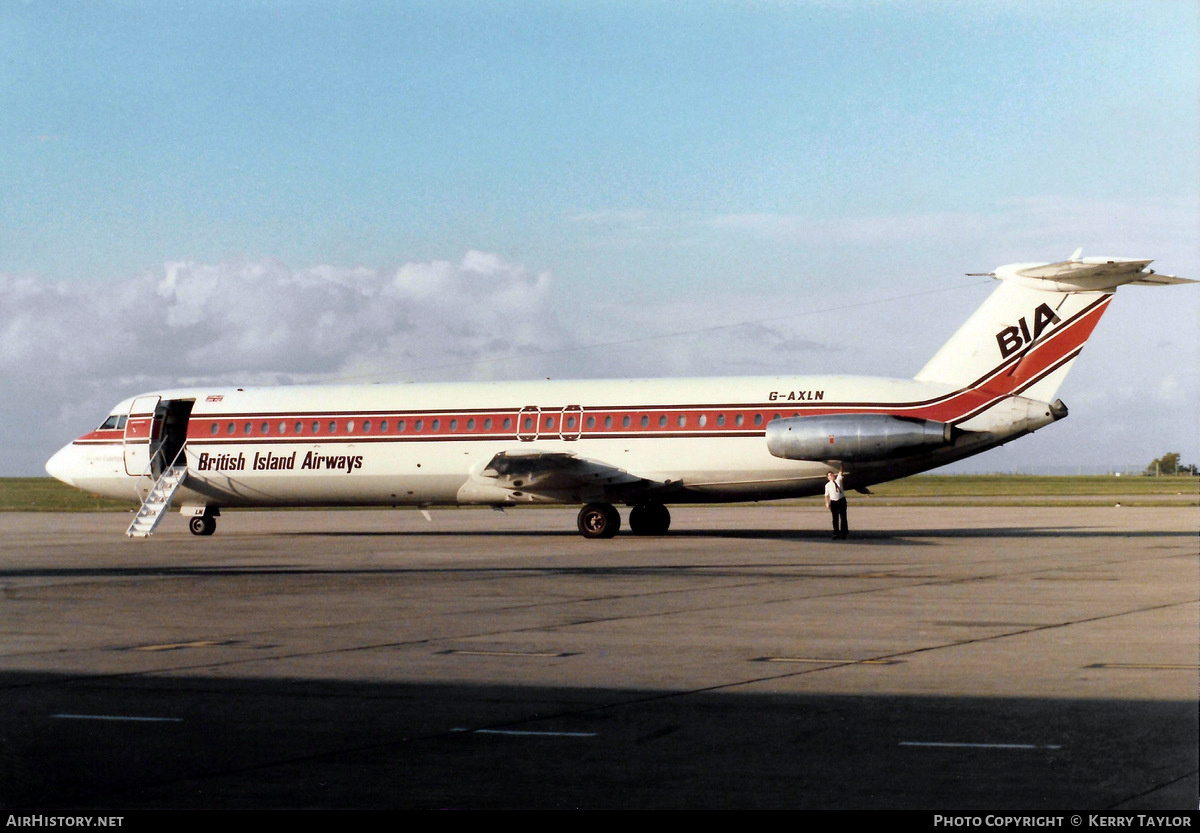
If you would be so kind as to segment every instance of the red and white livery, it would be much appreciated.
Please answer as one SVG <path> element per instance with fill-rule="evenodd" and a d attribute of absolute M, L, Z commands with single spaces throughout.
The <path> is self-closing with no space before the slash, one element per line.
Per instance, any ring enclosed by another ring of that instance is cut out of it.
<path fill-rule="evenodd" d="M 1152 272 L 1148 260 L 1077 257 L 1065 262 L 1013 264 L 988 273 L 1001 284 L 913 379 L 823 376 L 172 389 L 145 394 L 118 403 L 102 424 L 57 452 L 45 466 L 50 475 L 82 489 L 143 504 L 128 534 L 148 535 L 171 504 L 180 505 L 195 534 L 211 534 L 221 508 L 254 506 L 582 504 L 578 527 L 586 537 L 612 537 L 622 524 L 617 505 L 631 506 L 627 521 L 633 533 L 662 534 L 671 523 L 667 504 L 786 498 L 821 494 L 829 470 L 845 469 L 845 487 L 858 489 L 940 466 L 989 449 L 1058 420 L 1068 412 L 1055 393 L 1121 284 L 1161 285 L 1194 282 Z"/>

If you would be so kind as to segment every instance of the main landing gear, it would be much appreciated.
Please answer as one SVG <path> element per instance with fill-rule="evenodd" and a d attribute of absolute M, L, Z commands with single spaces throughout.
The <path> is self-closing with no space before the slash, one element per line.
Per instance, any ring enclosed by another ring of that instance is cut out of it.
<path fill-rule="evenodd" d="M 577 523 L 580 533 L 586 538 L 598 539 L 603 538 L 612 538 L 620 530 L 621 520 L 619 512 L 611 503 L 589 503 L 580 510 Z M 630 510 L 629 523 L 631 531 L 638 535 L 660 535 L 666 533 L 670 524 L 670 515 L 666 506 L 655 501 L 638 503 Z"/>
<path fill-rule="evenodd" d="M 670 514 L 666 506 L 657 502 L 646 502 L 635 505 L 631 510 L 629 516 L 629 523 L 632 533 L 640 535 L 662 535 L 668 531 L 671 519 Z"/>

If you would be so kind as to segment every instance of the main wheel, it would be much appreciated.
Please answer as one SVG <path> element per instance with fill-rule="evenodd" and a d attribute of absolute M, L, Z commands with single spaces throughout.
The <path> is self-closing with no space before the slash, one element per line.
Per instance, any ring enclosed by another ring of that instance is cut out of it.
<path fill-rule="evenodd" d="M 189 528 L 192 534 L 200 536 L 208 536 L 214 533 L 216 526 L 216 522 L 214 517 L 210 515 L 193 516 L 189 523 Z"/>
<path fill-rule="evenodd" d="M 586 538 L 612 538 L 620 528 L 620 515 L 618 511 L 613 505 L 606 503 L 592 503 L 584 506 L 579 513 L 577 523 L 580 533 Z"/>
<path fill-rule="evenodd" d="M 646 502 L 635 505 L 632 509 L 629 516 L 629 525 L 632 532 L 639 535 L 661 535 L 666 533 L 670 525 L 670 514 L 666 506 L 657 502 Z"/>

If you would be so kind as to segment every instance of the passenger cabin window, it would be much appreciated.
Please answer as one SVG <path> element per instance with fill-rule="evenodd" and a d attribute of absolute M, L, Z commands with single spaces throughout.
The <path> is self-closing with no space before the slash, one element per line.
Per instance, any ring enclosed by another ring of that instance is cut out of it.
<path fill-rule="evenodd" d="M 219 425 L 214 422 L 211 426 L 211 434 L 215 436 L 219 433 Z"/>
<path fill-rule="evenodd" d="M 362 429 L 364 433 L 369 433 L 371 429 L 372 424 L 370 420 L 364 420 L 362 424 Z"/>
<path fill-rule="evenodd" d="M 269 434 L 269 423 L 263 422 L 260 426 L 261 433 L 265 435 L 265 434 Z"/>

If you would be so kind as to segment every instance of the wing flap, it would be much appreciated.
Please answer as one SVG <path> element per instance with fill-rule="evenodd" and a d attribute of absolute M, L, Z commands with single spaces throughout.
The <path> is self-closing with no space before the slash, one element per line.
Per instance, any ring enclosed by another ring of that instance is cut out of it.
<path fill-rule="evenodd" d="M 508 489 L 536 493 L 559 492 L 581 489 L 648 484 L 652 482 L 636 476 L 612 465 L 580 457 L 568 452 L 504 452 L 497 453 L 483 470 L 481 476 L 492 480 L 493 485 Z"/>

